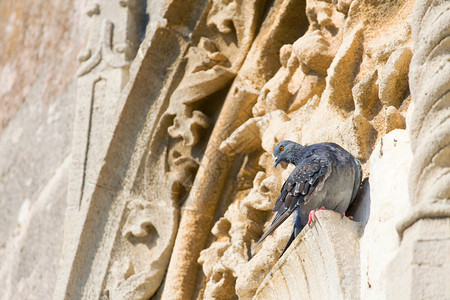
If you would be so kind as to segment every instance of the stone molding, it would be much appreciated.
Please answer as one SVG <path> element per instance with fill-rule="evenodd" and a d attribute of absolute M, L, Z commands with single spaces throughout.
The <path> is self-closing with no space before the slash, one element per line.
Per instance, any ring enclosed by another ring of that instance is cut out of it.
<path fill-rule="evenodd" d="M 450 297 L 450 288 L 447 283 L 450 270 L 450 172 L 450 69 L 450 3 L 446 1 L 416 1 L 412 21 L 412 37 L 415 50 L 409 71 L 411 93 L 414 106 L 409 124 L 413 156 L 408 183 L 410 200 L 412 207 L 408 213 L 397 225 L 401 246 L 390 268 L 389 284 L 387 290 L 387 297 L 394 298 L 427 299 L 431 298 L 442 299 Z"/>

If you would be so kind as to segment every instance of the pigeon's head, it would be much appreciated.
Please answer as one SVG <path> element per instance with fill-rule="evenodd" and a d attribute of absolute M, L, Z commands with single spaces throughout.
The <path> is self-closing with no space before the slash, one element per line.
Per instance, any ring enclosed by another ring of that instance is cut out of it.
<path fill-rule="evenodd" d="M 295 158 L 294 156 L 296 151 L 300 148 L 302 148 L 302 146 L 294 142 L 287 140 L 286 140 L 279 143 L 275 146 L 273 151 L 274 159 L 274 167 L 275 167 L 281 162 L 294 163 Z"/>

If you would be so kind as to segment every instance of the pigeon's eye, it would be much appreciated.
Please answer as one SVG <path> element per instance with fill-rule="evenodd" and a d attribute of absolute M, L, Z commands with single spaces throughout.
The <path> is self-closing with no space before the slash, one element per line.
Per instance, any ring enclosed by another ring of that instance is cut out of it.
<path fill-rule="evenodd" d="M 284 146 L 280 146 L 279 149 L 281 151 L 283 151 L 284 150 Z"/>

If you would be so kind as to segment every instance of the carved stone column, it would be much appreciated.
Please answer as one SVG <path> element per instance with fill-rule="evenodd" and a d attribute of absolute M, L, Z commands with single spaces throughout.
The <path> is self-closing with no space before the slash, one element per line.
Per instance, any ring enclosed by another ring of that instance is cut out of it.
<path fill-rule="evenodd" d="M 144 10 L 143 2 L 138 0 L 97 0 L 88 2 L 84 18 L 92 24 L 87 48 L 77 55 L 80 65 L 78 70 L 76 114 L 71 154 L 72 164 L 69 181 L 63 251 L 57 285 L 54 292 L 54 299 L 77 299 L 83 295 L 99 295 L 99 285 L 97 290 L 81 291 L 86 283 L 99 280 L 82 271 L 87 265 L 92 265 L 92 242 L 99 239 L 97 230 L 102 227 L 101 223 L 106 221 L 101 215 L 108 212 L 106 207 L 118 186 L 110 177 L 105 180 L 102 176 L 110 143 L 118 117 L 119 95 L 129 79 L 129 68 L 136 54 L 140 41 Z M 103 265 L 98 272 L 107 272 Z"/>
<path fill-rule="evenodd" d="M 400 249 L 396 257 L 392 262 L 389 274 L 387 297 L 391 299 L 448 299 L 450 295 L 449 275 L 450 271 L 450 75 L 450 2 L 444 0 L 430 1 L 418 0 L 415 5 L 412 23 L 412 35 L 415 49 L 410 68 L 410 85 L 414 109 L 410 124 L 411 144 L 414 155 L 409 176 L 409 192 L 412 208 L 408 216 L 398 224 L 397 229 L 402 240 Z"/>

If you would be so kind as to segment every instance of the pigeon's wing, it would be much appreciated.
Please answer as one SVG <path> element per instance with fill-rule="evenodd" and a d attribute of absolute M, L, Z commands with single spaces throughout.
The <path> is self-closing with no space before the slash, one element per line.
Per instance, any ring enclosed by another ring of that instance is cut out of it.
<path fill-rule="evenodd" d="M 274 207 L 273 212 L 277 212 L 277 213 L 272 223 L 264 233 L 256 244 L 257 245 L 260 243 L 280 225 L 286 220 L 301 203 L 309 201 L 313 195 L 312 195 L 318 185 L 328 177 L 331 167 L 329 159 L 315 155 L 313 155 L 303 160 L 300 164 L 299 163 L 284 183 L 279 196 Z"/>

